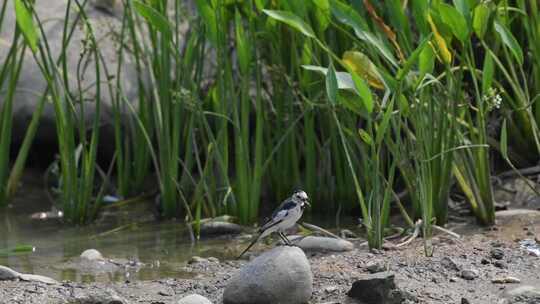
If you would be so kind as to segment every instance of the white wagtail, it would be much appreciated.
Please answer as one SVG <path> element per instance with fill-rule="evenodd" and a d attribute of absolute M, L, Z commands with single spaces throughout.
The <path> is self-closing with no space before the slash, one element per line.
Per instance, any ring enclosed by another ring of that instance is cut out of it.
<path fill-rule="evenodd" d="M 289 239 L 285 236 L 284 231 L 292 227 L 301 217 L 305 208 L 310 205 L 307 193 L 301 190 L 296 190 L 291 196 L 281 203 L 281 205 L 274 211 L 269 219 L 259 228 L 257 236 L 249 245 L 237 258 L 241 258 L 258 240 L 267 236 L 276 231 L 286 245 L 292 245 Z"/>

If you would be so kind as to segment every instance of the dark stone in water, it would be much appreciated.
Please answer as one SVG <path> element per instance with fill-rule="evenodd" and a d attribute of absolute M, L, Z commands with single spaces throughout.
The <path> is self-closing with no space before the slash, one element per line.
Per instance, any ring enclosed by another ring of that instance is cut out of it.
<path fill-rule="evenodd" d="M 206 235 L 220 235 L 237 234 L 241 233 L 243 228 L 239 225 L 234 223 L 219 221 L 210 221 L 201 225 L 201 234 Z"/>
<path fill-rule="evenodd" d="M 363 303 L 370 304 L 387 304 L 402 303 L 402 296 L 400 292 L 396 292 L 395 277 L 394 273 L 384 272 L 380 272 L 373 274 L 365 275 L 354 282 L 347 294 L 350 297 L 359 300 Z"/>

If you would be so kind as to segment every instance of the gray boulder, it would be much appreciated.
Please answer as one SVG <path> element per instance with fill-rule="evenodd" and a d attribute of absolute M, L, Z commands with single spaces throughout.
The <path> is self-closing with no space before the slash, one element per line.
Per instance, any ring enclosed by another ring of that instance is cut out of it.
<path fill-rule="evenodd" d="M 21 274 L 8 267 L 0 265 L 0 280 L 15 280 L 19 278 Z"/>
<path fill-rule="evenodd" d="M 97 40 L 102 57 L 105 62 L 100 71 L 101 90 L 99 95 L 102 102 L 100 121 L 100 125 L 103 130 L 109 130 L 99 137 L 104 142 L 111 142 L 114 138 L 112 132 L 112 102 L 111 95 L 115 94 L 115 86 L 118 79 L 122 87 L 122 91 L 128 100 L 135 100 L 138 95 L 137 69 L 132 58 L 127 53 L 120 67 L 118 75 L 119 59 L 117 49 L 119 44 L 115 40 L 120 30 L 122 21 L 120 16 L 115 16 L 107 12 L 101 7 L 94 5 L 86 5 L 85 9 Z M 13 102 L 13 139 L 14 143 L 20 143 L 32 116 L 46 87 L 46 82 L 30 51 L 27 51 L 24 60 Z M 78 66 L 86 35 L 84 28 L 81 22 L 75 28 L 73 36 L 66 50 L 67 71 L 69 84 L 68 89 L 75 98 L 79 100 L 77 78 L 81 79 L 80 85 L 83 89 L 84 118 L 88 123 L 95 118 L 97 94 L 96 85 L 97 75 L 92 58 L 89 62 L 88 68 L 78 74 Z M 68 1 L 35 1 L 35 11 L 43 22 L 44 34 L 39 40 L 47 40 L 54 60 L 58 58 L 64 48 L 62 44 L 63 26 Z M 44 145 L 56 142 L 55 113 L 52 102 L 46 102 L 44 108 L 36 135 L 36 142 Z M 4 63 L 11 45 L 16 22 L 13 1 L 7 1 L 7 13 L 0 30 L 0 65 Z M 70 23 L 76 20 L 75 5 L 72 1 Z M 5 99 L 5 91 L 0 90 L 0 109 Z M 107 83 L 108 78 L 113 83 L 112 92 Z M 127 108 L 123 110 L 126 115 L 131 114 Z M 75 110 L 80 111 L 79 104 L 75 104 Z M 93 2 L 106 2 L 96 0 Z"/>
<path fill-rule="evenodd" d="M 20 273 L 8 267 L 2 266 L 0 264 L 0 280 L 19 280 L 35 282 L 39 282 L 47 284 L 57 284 L 59 283 L 55 280 L 51 278 L 39 275 L 31 274 L 26 274 Z"/>
<path fill-rule="evenodd" d="M 51 278 L 45 276 L 33 274 L 20 274 L 19 280 L 34 282 L 39 282 L 51 285 L 58 284 L 58 281 L 55 280 Z"/>
<path fill-rule="evenodd" d="M 223 300 L 223 304 L 242 304 L 257 303 L 261 304 L 270 303 L 295 304 L 307 303 L 312 295 L 313 285 L 313 277 L 309 263 L 303 251 L 299 247 L 284 246 L 280 246 L 262 254 L 241 268 L 230 280 L 224 291 Z"/>
<path fill-rule="evenodd" d="M 177 304 L 212 304 L 212 302 L 205 297 L 197 294 L 194 294 L 184 297 L 177 302 Z"/>
<path fill-rule="evenodd" d="M 304 237 L 297 237 L 291 238 L 291 241 L 301 248 L 307 251 L 328 251 L 339 252 L 350 251 L 354 249 L 354 244 L 347 240 L 328 237 L 314 236 L 308 236 Z M 295 242 L 298 238 L 299 242 Z"/>

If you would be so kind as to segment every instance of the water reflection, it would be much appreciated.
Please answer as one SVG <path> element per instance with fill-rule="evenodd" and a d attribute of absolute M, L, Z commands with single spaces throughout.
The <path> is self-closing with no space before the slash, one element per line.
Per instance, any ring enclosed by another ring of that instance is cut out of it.
<path fill-rule="evenodd" d="M 157 222 L 149 219 L 152 202 L 143 202 L 120 209 L 110 208 L 105 209 L 100 219 L 94 224 L 82 227 L 70 227 L 62 224 L 57 220 L 47 220 L 31 219 L 30 214 L 51 208 L 38 186 L 32 187 L 27 185 L 27 189 L 12 203 L 13 207 L 0 210 L 0 248 L 7 248 L 22 244 L 35 246 L 36 252 L 12 256 L 0 256 L 0 264 L 10 267 L 20 272 L 40 274 L 59 280 L 66 280 L 86 282 L 100 281 L 149 280 L 165 277 L 188 278 L 194 275 L 181 270 L 185 263 L 192 255 L 213 256 L 223 259 L 228 257 L 220 253 L 228 251 L 215 248 L 225 248 L 230 242 L 230 238 L 203 240 L 196 245 L 192 245 L 184 224 L 175 221 Z M 98 249 L 107 259 L 113 260 L 117 264 L 114 268 L 100 267 L 85 264 L 79 257 L 81 252 L 90 248 Z M 103 233 L 123 226 L 127 227 L 111 233 Z"/>

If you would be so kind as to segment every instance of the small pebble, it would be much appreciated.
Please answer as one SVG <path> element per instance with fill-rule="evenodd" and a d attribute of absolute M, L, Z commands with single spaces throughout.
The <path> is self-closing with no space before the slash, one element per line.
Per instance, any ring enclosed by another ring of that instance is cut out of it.
<path fill-rule="evenodd" d="M 495 259 L 500 260 L 504 257 L 504 251 L 500 248 L 493 248 L 490 252 L 491 257 Z"/>
<path fill-rule="evenodd" d="M 484 265 L 490 264 L 490 261 L 485 258 L 482 258 L 481 260 L 481 264 Z"/>
<path fill-rule="evenodd" d="M 459 267 L 456 262 L 452 259 L 448 257 L 445 257 L 441 259 L 441 265 L 447 269 L 457 271 L 459 270 Z"/>
<path fill-rule="evenodd" d="M 158 290 L 158 295 L 165 296 L 171 296 L 171 294 L 165 291 L 161 290 L 159 292 Z"/>
<path fill-rule="evenodd" d="M 338 287 L 336 286 L 329 286 L 327 287 L 323 290 L 327 293 L 333 293 L 338 290 Z"/>
<path fill-rule="evenodd" d="M 370 252 L 373 254 L 376 254 L 377 255 L 382 253 L 382 251 L 378 249 L 374 248 L 373 248 L 369 250 L 371 251 Z"/>
<path fill-rule="evenodd" d="M 461 275 L 461 277 L 467 280 L 473 280 L 479 276 L 479 272 L 475 269 L 471 269 L 473 268 L 469 269 L 466 269 L 462 270 Z"/>
<path fill-rule="evenodd" d="M 208 261 L 215 263 L 219 263 L 219 259 L 215 257 L 210 257 L 209 256 Z"/>
<path fill-rule="evenodd" d="M 491 244 L 492 247 L 502 247 L 503 245 L 503 243 L 499 241 L 492 241 Z"/>
<path fill-rule="evenodd" d="M 498 260 L 494 262 L 493 265 L 498 268 L 505 269 L 507 268 L 507 264 L 505 262 Z"/>
<path fill-rule="evenodd" d="M 461 304 L 470 304 L 470 301 L 469 300 L 465 298 L 461 298 Z"/>
<path fill-rule="evenodd" d="M 457 282 L 458 280 L 458 278 L 456 277 L 452 277 L 448 280 L 450 280 L 450 282 Z"/>
<path fill-rule="evenodd" d="M 382 272 L 386 270 L 386 269 L 382 263 L 378 262 L 370 262 L 364 267 L 366 268 L 368 272 L 373 273 Z"/>

